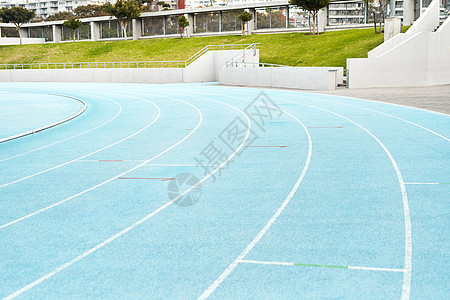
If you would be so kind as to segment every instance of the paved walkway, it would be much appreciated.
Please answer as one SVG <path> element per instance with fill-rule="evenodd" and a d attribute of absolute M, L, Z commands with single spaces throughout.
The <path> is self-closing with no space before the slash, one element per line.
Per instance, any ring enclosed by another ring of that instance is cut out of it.
<path fill-rule="evenodd" d="M 450 115 L 450 85 L 441 85 L 443 86 L 421 87 L 411 87 L 389 88 L 350 89 L 344 88 L 340 88 L 333 91 L 322 91 L 316 93 L 354 97 L 358 98 L 381 101 L 425 109 Z"/>

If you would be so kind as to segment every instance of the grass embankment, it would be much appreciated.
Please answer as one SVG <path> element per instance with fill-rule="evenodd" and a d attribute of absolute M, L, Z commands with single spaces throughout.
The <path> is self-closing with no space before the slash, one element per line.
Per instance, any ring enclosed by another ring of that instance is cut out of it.
<path fill-rule="evenodd" d="M 120 41 L 81 42 L 71 43 L 56 43 L 16 46 L 0 46 L 0 64 L 44 63 L 67 62 L 101 62 L 185 60 L 206 45 L 211 44 L 235 44 L 260 43 L 260 62 L 295 66 L 345 66 L 347 58 L 356 58 L 367 57 L 367 52 L 374 48 L 383 42 L 383 34 L 374 34 L 374 29 L 356 29 L 323 33 L 318 36 L 310 36 L 303 33 L 289 33 L 254 35 L 241 37 L 237 35 L 227 36 L 155 39 Z"/>

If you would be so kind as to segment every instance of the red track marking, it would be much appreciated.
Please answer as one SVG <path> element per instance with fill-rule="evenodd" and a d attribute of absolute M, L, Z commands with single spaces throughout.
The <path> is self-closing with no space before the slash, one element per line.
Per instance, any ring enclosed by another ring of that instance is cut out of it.
<path fill-rule="evenodd" d="M 317 127 L 307 127 L 310 128 L 342 128 L 345 126 L 319 126 Z"/>
<path fill-rule="evenodd" d="M 123 162 L 123 160 L 99 160 L 99 162 Z"/>
<path fill-rule="evenodd" d="M 258 148 L 265 147 L 272 147 L 281 148 L 290 147 L 288 146 L 244 146 L 247 147 L 254 147 Z"/>
<path fill-rule="evenodd" d="M 151 180 L 159 180 L 163 181 L 174 180 L 177 178 L 142 178 L 126 177 L 119 177 L 119 179 L 135 179 L 140 180 L 138 179 Z"/>
<path fill-rule="evenodd" d="M 184 129 L 189 131 L 193 129 Z"/>

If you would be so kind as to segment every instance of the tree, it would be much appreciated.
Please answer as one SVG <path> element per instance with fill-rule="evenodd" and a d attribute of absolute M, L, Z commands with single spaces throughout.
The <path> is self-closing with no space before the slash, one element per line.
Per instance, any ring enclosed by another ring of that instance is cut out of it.
<path fill-rule="evenodd" d="M 190 23 L 184 15 L 182 15 L 178 17 L 178 23 L 180 30 L 180 37 L 183 38 L 184 29 L 189 26 Z"/>
<path fill-rule="evenodd" d="M 104 12 L 101 5 L 93 5 L 90 4 L 86 5 L 82 5 L 77 7 L 73 9 L 74 14 L 79 17 L 85 18 L 92 17 L 96 17 L 108 15 L 106 12 Z"/>
<path fill-rule="evenodd" d="M 157 1 L 157 5 L 162 7 L 165 8 L 169 8 L 171 7 L 170 4 L 167 3 L 163 1 L 159 1 L 158 3 Z"/>
<path fill-rule="evenodd" d="M 252 20 L 253 19 L 253 15 L 250 13 L 246 11 L 245 11 L 238 15 L 238 17 L 241 21 L 242 37 L 244 34 L 244 28 L 246 24 L 247 26 L 247 32 L 248 36 L 250 34 L 248 24 L 248 22 Z"/>
<path fill-rule="evenodd" d="M 369 10 L 371 14 L 372 12 L 374 25 L 375 30 L 375 34 L 381 33 L 382 31 L 382 24 L 384 24 L 386 16 L 387 8 L 387 7 L 390 3 L 390 0 L 368 0 L 367 4 L 369 5 Z M 381 19 L 380 20 L 379 30 L 377 33 L 377 15 L 379 15 Z"/>
<path fill-rule="evenodd" d="M 59 12 L 46 18 L 46 21 L 52 21 L 63 20 L 67 20 L 71 18 L 73 18 L 73 16 L 70 12 L 66 11 L 61 11 L 63 12 Z"/>
<path fill-rule="evenodd" d="M 73 30 L 73 38 L 74 42 L 76 38 L 76 33 L 78 29 L 82 26 L 82 22 L 80 20 L 73 18 L 71 18 L 63 23 L 63 25 Z"/>
<path fill-rule="evenodd" d="M 4 8 L 0 9 L 0 19 L 5 23 L 13 23 L 16 27 L 19 33 L 20 43 L 21 46 L 22 44 L 21 27 L 24 23 L 28 23 L 29 22 L 35 17 L 35 13 L 24 8 L 20 7 L 12 7 L 10 8 Z"/>
<path fill-rule="evenodd" d="M 104 11 L 117 18 L 123 31 L 123 34 L 126 40 L 127 38 L 127 27 L 130 20 L 135 19 L 139 17 L 142 10 L 141 6 L 140 6 L 138 1 L 134 0 L 119 0 L 113 5 L 107 1 L 103 7 Z"/>
<path fill-rule="evenodd" d="M 291 0 L 288 2 L 292 5 L 297 6 L 297 7 L 308 11 L 311 15 L 313 19 L 313 35 L 316 35 L 316 29 L 317 17 L 319 10 L 327 6 L 330 2 L 330 0 Z"/>
<path fill-rule="evenodd" d="M 44 22 L 45 20 L 43 17 L 39 16 L 34 18 L 31 20 L 31 24 L 32 23 Z"/>

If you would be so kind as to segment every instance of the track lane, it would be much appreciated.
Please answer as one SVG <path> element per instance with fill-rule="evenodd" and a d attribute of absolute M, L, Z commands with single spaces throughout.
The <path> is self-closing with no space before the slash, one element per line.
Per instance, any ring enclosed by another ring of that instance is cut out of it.
<path fill-rule="evenodd" d="M 437 178 L 441 178 L 445 182 L 447 179 L 448 172 L 445 176 L 445 168 L 443 169 L 439 167 L 439 164 L 434 165 L 435 161 L 437 164 L 439 161 L 442 166 L 442 162 L 448 160 L 448 156 L 441 156 L 440 150 L 448 153 L 448 146 L 446 151 L 446 143 L 447 139 L 441 135 L 431 131 L 426 128 L 415 123 L 414 124 L 404 119 L 396 117 L 390 114 L 381 113 L 379 119 L 383 119 L 383 116 L 391 117 L 393 119 L 403 121 L 403 126 L 401 122 L 397 122 L 394 120 L 388 122 L 394 124 L 398 127 L 399 125 L 409 129 L 404 136 L 412 137 L 418 134 L 422 135 L 420 130 L 424 130 L 423 135 L 428 137 L 428 139 L 420 140 L 414 140 L 414 142 L 410 142 L 405 148 L 401 143 L 408 142 L 405 138 L 392 139 L 391 136 L 395 136 L 398 131 L 387 130 L 388 126 L 383 126 L 378 130 L 375 129 L 377 135 L 381 136 L 385 143 L 389 144 L 389 149 L 393 154 L 399 164 L 404 166 L 403 168 L 404 170 L 406 165 L 408 168 L 403 176 L 407 176 L 407 177 L 412 175 L 417 178 L 417 175 L 422 176 L 424 175 L 423 169 L 423 165 L 419 164 L 415 164 L 415 159 L 411 160 L 411 153 L 414 157 L 417 154 L 424 155 L 420 153 L 427 153 L 426 156 L 430 158 L 427 162 L 430 165 L 425 165 L 431 170 L 429 171 L 434 170 L 434 175 L 437 175 Z M 358 122 L 362 121 L 363 123 L 367 123 L 372 130 L 373 130 L 373 117 L 369 115 L 361 114 L 362 115 L 355 114 L 352 118 L 358 118 Z M 404 299 L 409 297 L 408 284 L 409 278 L 411 274 L 411 270 L 410 272 L 405 272 L 405 276 L 403 294 Z M 287 99 L 292 99 L 293 93 L 286 92 L 282 92 L 274 97 L 278 97 L 281 102 Z M 311 99 L 311 97 L 306 97 L 302 96 L 293 97 L 298 98 L 298 102 L 301 104 L 310 102 L 304 98 Z M 411 259 L 408 259 L 407 255 L 408 251 L 408 242 L 406 248 L 405 262 L 407 267 L 411 268 Z M 443 264 L 442 259 L 441 262 L 428 263 L 428 265 L 433 265 L 438 269 L 442 269 L 441 265 Z M 344 111 L 344 113 L 348 113 L 348 109 L 342 108 L 342 109 L 338 106 L 334 106 L 333 109 L 335 111 Z M 429 153 L 431 145 L 435 145 L 432 152 L 434 152 L 438 155 L 436 157 L 432 157 Z M 424 221 L 422 217 L 418 217 L 419 224 L 418 222 L 419 227 L 423 227 L 422 222 Z M 423 294 L 423 290 L 415 288 L 415 293 L 418 294 L 418 293 Z M 425 280 L 423 278 L 415 281 L 417 285 Z M 427 288 L 429 289 L 432 285 L 429 280 L 425 279 L 428 285 Z M 410 166 L 414 166 L 412 165 L 417 165 L 417 170 L 413 170 Z M 428 261 L 423 257 L 415 261 Z M 445 122 L 440 122 L 441 126 L 444 125 L 444 133 L 445 131 Z M 322 104 L 327 102 L 330 103 L 330 101 L 320 101 L 320 99 L 314 99 L 319 100 Z M 421 241 L 415 243 L 418 245 L 422 245 L 424 243 Z M 425 112 L 429 116 L 436 115 L 436 114 Z M 425 236 L 425 241 L 426 240 L 430 240 L 430 236 Z M 443 185 L 441 189 L 443 193 L 445 189 L 445 185 Z M 442 291 L 437 292 L 439 293 L 434 292 L 435 295 L 442 294 Z M 272 93 L 272 97 L 275 93 L 272 90 L 268 93 Z M 443 229 L 441 224 L 436 227 Z M 440 219 L 442 219 L 442 214 L 438 214 Z M 418 128 L 416 128 L 407 126 L 413 125 Z M 420 249 L 420 253 L 423 253 L 423 249 Z M 415 263 L 421 266 L 422 266 L 422 263 Z M 405 235 L 407 236 L 406 240 L 408 240 L 408 233 Z M 406 192 L 406 188 L 403 188 L 403 191 Z M 433 244 L 438 241 L 433 240 Z M 361 108 L 363 111 L 368 109 Z M 360 108 L 359 107 L 351 105 L 356 108 Z M 428 120 L 424 119 L 424 121 L 429 122 Z M 413 146 L 414 150 L 409 147 Z M 433 137 L 433 135 L 437 137 L 437 139 Z M 421 276 L 424 275 L 423 270 Z M 281 93 L 283 96 L 279 97 Z M 404 156 L 406 152 L 408 155 Z M 443 118 L 440 115 L 439 118 Z M 370 120 L 372 123 L 368 123 Z M 388 137 L 386 140 L 386 134 Z M 432 162 L 431 166 L 429 162 Z M 441 194 L 441 197 L 445 194 Z M 422 240 L 424 236 L 421 236 Z M 441 247 L 445 247 L 443 244 Z M 418 230 L 421 232 L 423 230 Z M 314 104 L 317 105 L 317 102 Z M 426 221 L 430 222 L 431 220 Z M 413 195 L 413 199 L 415 198 Z M 291 97 L 287 96 L 290 95 Z M 414 223 L 413 226 L 414 229 Z M 434 289 L 429 290 L 430 291 Z"/>
<path fill-rule="evenodd" d="M 0 158 L 0 163 L 3 162 L 13 159 L 36 152 L 67 141 L 72 139 L 83 135 L 102 127 L 113 121 L 113 120 L 119 116 L 122 111 L 122 106 L 117 102 L 111 99 L 105 97 L 101 97 L 97 96 L 98 97 L 114 103 L 119 107 L 118 111 L 113 117 L 102 123 L 89 129 L 76 134 L 50 143 L 30 150 L 1 159 Z"/>
<path fill-rule="evenodd" d="M 199 203 L 188 212 L 172 208 L 164 211 L 155 216 L 153 221 L 135 229 L 109 245 L 104 250 L 89 255 L 89 259 L 84 259 L 58 275 L 58 280 L 48 280 L 45 285 L 39 285 L 32 289 L 31 295 L 45 295 L 50 291 L 56 295 L 78 295 L 103 297 L 110 294 L 114 279 L 123 278 L 123 274 L 127 274 L 127 280 L 112 289 L 119 296 L 133 295 L 137 296 L 144 291 L 161 295 L 185 297 L 194 297 L 200 294 L 199 288 L 210 283 L 212 270 L 217 270 L 232 257 L 236 250 L 245 247 L 244 243 L 252 233 L 253 228 L 258 228 L 259 219 L 264 216 L 263 210 L 259 210 L 241 202 L 240 211 L 230 206 L 244 199 L 260 206 L 263 192 L 270 196 L 270 191 L 264 189 L 264 185 L 258 182 L 256 174 L 249 173 L 240 163 L 253 170 L 259 170 L 259 166 L 254 163 L 254 159 L 246 158 L 237 162 L 239 171 L 234 172 L 230 168 L 230 177 L 241 178 L 240 183 L 226 176 L 221 178 L 224 182 L 206 191 L 208 204 L 204 203 Z M 313 297 L 319 295 L 326 296 L 330 289 L 324 286 L 331 285 L 345 287 L 346 295 L 361 296 L 361 287 L 369 287 L 373 282 L 378 282 L 377 286 L 367 289 L 364 296 L 368 297 L 373 293 L 390 297 L 398 293 L 399 279 L 401 284 L 401 273 L 386 275 L 370 275 L 371 270 L 347 270 L 344 274 L 343 270 L 315 269 L 306 269 L 302 267 L 294 267 L 294 269 L 278 269 L 278 267 L 242 264 L 224 283 L 215 295 L 220 297 L 236 295 L 236 287 L 242 296 L 247 291 L 264 291 L 266 296 L 271 293 L 279 296 L 284 295 L 288 296 L 294 286 L 300 287 L 304 285 L 308 287 L 309 292 L 303 295 Z M 286 230 L 279 224 L 302 224 L 298 214 L 303 207 L 297 205 L 302 199 L 293 199 L 293 201 L 267 234 L 252 252 L 250 259 L 261 260 L 264 248 L 268 249 L 275 245 L 284 250 L 295 247 L 296 237 L 280 235 L 280 230 Z M 321 119 L 310 110 L 295 110 L 295 114 L 306 118 L 312 130 L 312 134 L 316 135 L 321 131 L 351 129 L 349 125 L 342 122 L 327 122 L 335 119 L 327 118 Z M 423 290 L 417 288 L 418 280 L 415 289 L 413 284 L 412 295 L 419 295 L 426 297 L 435 287 L 434 283 L 423 277 L 424 272 L 434 272 L 445 269 L 445 264 L 438 268 L 431 263 L 431 269 L 425 266 L 426 259 L 422 255 L 421 259 L 414 262 L 415 272 L 419 272 L 413 278 L 420 278 Z M 402 175 L 411 176 L 413 171 L 407 161 L 411 159 L 407 156 L 399 157 L 403 150 L 397 146 L 406 140 L 397 140 L 393 139 L 395 132 L 385 135 L 380 133 L 387 130 L 385 125 L 376 133 L 392 152 L 400 166 L 408 165 L 408 170 Z M 320 101 L 320 106 L 330 110 L 344 111 L 352 115 L 347 118 L 355 119 L 366 127 L 376 131 L 372 126 L 373 118 L 360 110 L 348 110 L 338 106 L 329 106 Z M 168 162 L 155 162 L 154 166 L 144 167 L 155 170 L 165 176 L 167 169 L 175 167 L 178 171 L 186 168 L 181 165 L 188 165 L 182 158 L 175 155 L 168 155 Z M 425 200 L 424 187 L 415 184 L 411 188 L 407 186 L 410 202 L 418 207 L 419 202 Z M 249 194 L 242 193 L 245 188 L 241 186 L 244 181 L 246 185 L 260 186 L 262 191 L 257 195 L 261 197 L 258 202 Z M 428 137 L 427 142 L 439 140 L 446 142 L 442 138 L 418 126 L 407 133 L 412 134 L 423 131 L 423 136 Z M 437 243 L 430 231 L 425 231 L 425 226 L 412 227 L 416 228 L 414 236 L 419 235 L 419 239 L 425 240 L 428 236 L 433 243 Z M 430 223 L 430 219 L 423 219 L 423 211 L 429 212 L 429 208 L 423 203 L 417 211 L 412 211 L 411 215 L 421 221 Z M 445 190 L 445 185 L 429 185 L 425 187 L 431 195 L 439 199 L 440 195 L 437 189 Z M 271 132 L 272 138 L 261 140 L 262 145 L 290 143 L 292 139 L 281 140 L 275 139 Z M 269 149 L 264 148 L 256 149 L 252 154 L 257 154 L 257 159 L 269 159 L 265 154 Z M 398 118 L 390 118 L 397 120 L 387 121 L 397 128 L 410 124 L 402 124 Z M 276 235 L 290 241 L 289 247 L 285 248 L 284 244 L 276 240 Z M 278 95 L 281 101 L 298 93 L 282 93 Z M 242 236 L 234 236 L 228 231 L 236 230 L 243 227 Z M 266 172 L 266 185 L 271 186 L 272 179 L 270 172 Z M 446 289 L 446 283 L 442 282 L 440 286 L 445 288 L 440 291 L 436 290 L 434 295 L 442 295 Z M 443 210 L 442 203 L 433 203 L 436 212 Z M 74 281 L 63 289 L 59 282 Z M 285 104 L 281 106 L 292 111 L 294 104 Z M 254 223 L 250 226 L 242 219 L 243 215 Z M 418 179 L 423 178 L 423 172 L 416 172 L 414 177 Z M 425 254 L 423 247 L 415 245 L 415 250 Z M 302 257 L 294 256 L 293 262 L 302 263 L 309 262 L 296 259 Z M 285 175 L 279 168 L 281 164 L 271 171 Z M 85 289 L 85 294 L 75 287 L 80 283 Z M 330 139 L 330 149 L 337 140 L 337 136 Z M 365 151 L 365 147 L 354 148 L 355 153 Z M 445 168 L 433 175 L 441 176 L 445 174 Z M 280 290 L 281 282 L 288 285 L 287 289 Z M 270 213 L 270 205 L 265 203 L 264 210 Z M 313 136 L 316 144 L 321 142 L 322 138 Z M 140 184 L 133 184 L 137 190 L 144 187 Z M 234 224 L 228 223 L 220 218 L 233 220 Z M 187 155 L 195 155 L 195 151 L 186 151 Z M 142 169 L 137 175 L 148 175 Z M 364 266 L 384 267 L 369 263 Z M 201 206 L 206 206 L 210 209 L 197 210 Z M 318 105 L 317 99 L 311 100 L 313 105 Z M 330 248 L 329 253 L 335 253 L 337 249 Z M 260 274 L 271 274 L 275 276 L 271 278 Z M 366 138 L 361 138 L 360 142 L 366 144 Z M 427 147 L 419 147 L 419 154 Z M 330 256 L 330 263 L 338 263 Z M 318 286 L 321 292 L 314 290 L 313 286 Z M 96 274 L 96 279 L 85 274 Z M 281 188 L 290 181 L 285 179 Z M 281 123 L 270 126 L 287 126 Z M 317 215 L 320 211 L 308 210 Z M 430 127 L 438 133 L 443 133 L 437 129 Z M 433 230 L 443 224 L 437 223 Z M 305 101 L 302 96 L 297 101 Z M 438 277 L 443 273 L 433 273 Z M 340 293 L 333 293 L 329 295 L 336 296 Z M 235 93 L 240 96 L 244 93 L 239 92 Z M 430 165 L 430 171 L 436 167 Z M 354 258 L 363 259 L 363 255 Z M 282 255 L 278 261 L 284 261 Z M 378 118 L 383 123 L 386 119 Z M 333 156 L 328 162 L 333 163 Z M 311 225 L 317 223 L 313 219 Z M 276 289 L 271 289 L 275 283 Z M 343 137 L 349 139 L 354 136 Z M 308 183 L 307 176 L 304 183 Z M 265 256 L 269 260 L 273 257 Z M 412 198 L 410 192 L 414 191 Z M 195 90 L 191 93 L 198 94 Z M 374 209 L 379 205 L 374 204 Z M 310 245 L 315 245 L 312 240 Z M 393 249 L 397 246 L 394 242 Z M 224 187 L 230 184 L 230 188 Z M 382 286 L 382 290 L 376 288 Z M 317 168 L 316 164 L 312 171 Z M 322 283 L 325 279 L 327 284 Z M 266 220 L 271 217 L 267 215 Z M 210 234 L 216 232 L 215 236 Z M 146 279 L 144 284 L 142 278 Z M 170 253 L 161 253 L 165 251 Z"/>

